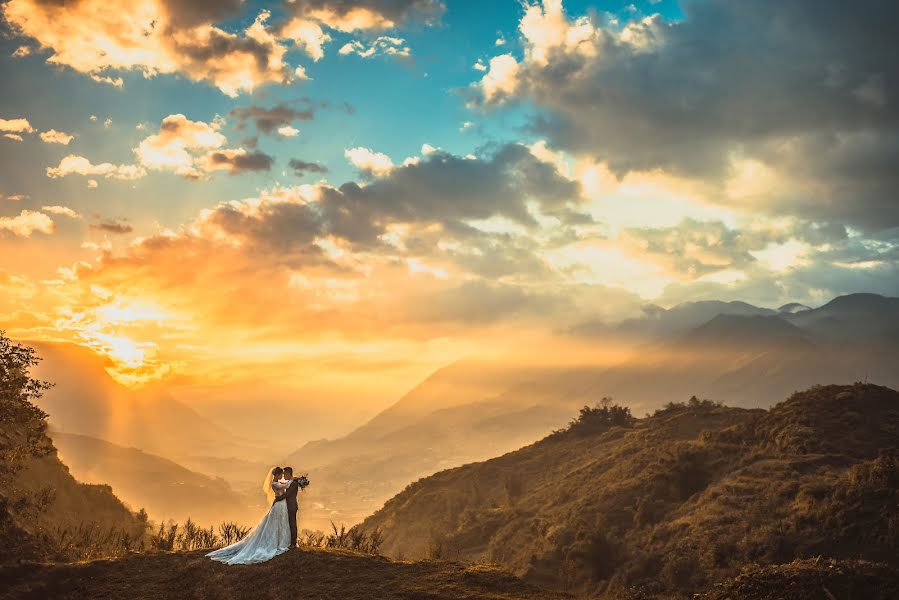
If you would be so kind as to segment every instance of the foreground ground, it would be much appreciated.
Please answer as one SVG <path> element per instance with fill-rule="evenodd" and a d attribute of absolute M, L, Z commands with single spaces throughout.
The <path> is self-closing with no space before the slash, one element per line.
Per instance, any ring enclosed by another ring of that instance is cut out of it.
<path fill-rule="evenodd" d="M 251 598 L 260 600 L 268 598 L 366 600 L 501 600 L 562 599 L 570 596 L 536 588 L 499 569 L 485 566 L 474 566 L 442 561 L 400 562 L 377 556 L 359 555 L 343 551 L 293 550 L 259 565 L 227 566 L 205 558 L 201 552 L 133 555 L 125 558 L 69 564 L 30 564 L 0 568 L 0 598 L 32 599 L 109 598 L 134 600 Z"/>

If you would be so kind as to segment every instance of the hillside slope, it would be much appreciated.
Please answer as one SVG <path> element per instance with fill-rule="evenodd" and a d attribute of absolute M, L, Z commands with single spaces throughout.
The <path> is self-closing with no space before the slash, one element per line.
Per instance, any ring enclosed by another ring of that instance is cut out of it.
<path fill-rule="evenodd" d="M 410 600 L 415 599 L 444 600 L 560 600 L 569 596 L 536 588 L 497 568 L 431 561 L 412 563 L 390 561 L 384 557 L 363 555 L 334 550 L 294 550 L 261 564 L 229 566 L 206 559 L 201 552 L 135 555 L 123 559 L 63 565 L 26 565 L 0 570 L 0 581 L 5 582 L 5 591 L 0 590 L 0 599 L 40 599 L 127 598 L 131 600 L 150 600 L 182 598 L 235 599 L 239 598 L 272 599 Z"/>
<path fill-rule="evenodd" d="M 132 448 L 127 448 L 87 436 L 50 432 L 61 458 L 79 481 L 109 484 L 118 498 L 134 507 L 143 507 L 155 522 L 171 519 L 181 522 L 190 517 L 193 521 L 206 526 L 225 520 L 233 520 L 249 524 L 255 522 L 264 507 L 260 506 L 249 507 L 246 499 L 239 495 L 223 480 L 192 471 L 170 460 Z"/>
<path fill-rule="evenodd" d="M 884 387 L 863 384 L 848 386 L 818 386 L 792 396 L 769 411 L 697 405 L 667 408 L 628 427 L 613 427 L 586 434 L 568 430 L 501 457 L 444 471 L 412 484 L 364 522 L 363 528 L 383 527 L 385 552 L 410 557 L 425 556 L 437 546 L 451 557 L 499 562 L 532 582 L 587 591 L 623 590 L 633 585 L 655 587 L 656 591 L 695 592 L 736 573 L 747 563 L 775 564 L 818 554 L 840 558 L 863 558 L 897 563 L 899 531 L 899 393 Z"/>

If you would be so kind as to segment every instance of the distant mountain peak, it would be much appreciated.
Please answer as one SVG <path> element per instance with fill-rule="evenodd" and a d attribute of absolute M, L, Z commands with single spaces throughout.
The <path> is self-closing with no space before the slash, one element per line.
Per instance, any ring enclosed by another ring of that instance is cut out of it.
<path fill-rule="evenodd" d="M 793 314 L 808 310 L 811 310 L 811 307 L 800 303 L 795 302 L 791 302 L 783 305 L 778 308 L 778 313 L 782 313 Z"/>
<path fill-rule="evenodd" d="M 852 310 L 863 310 L 883 305 L 887 303 L 895 302 L 899 302 L 897 298 L 886 297 L 882 295 L 874 293 L 854 293 L 836 297 L 820 308 Z"/>

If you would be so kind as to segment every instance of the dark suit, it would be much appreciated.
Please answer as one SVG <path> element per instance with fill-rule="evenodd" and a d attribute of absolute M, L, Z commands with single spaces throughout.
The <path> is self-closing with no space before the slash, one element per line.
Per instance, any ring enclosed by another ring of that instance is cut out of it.
<path fill-rule="evenodd" d="M 297 478 L 293 478 L 288 488 L 285 493 L 284 498 L 287 504 L 288 518 L 290 530 L 291 542 L 291 547 L 295 547 L 297 543 L 297 537 L 298 533 L 297 526 L 297 517 L 298 507 L 297 496 L 299 489 L 299 483 Z"/>

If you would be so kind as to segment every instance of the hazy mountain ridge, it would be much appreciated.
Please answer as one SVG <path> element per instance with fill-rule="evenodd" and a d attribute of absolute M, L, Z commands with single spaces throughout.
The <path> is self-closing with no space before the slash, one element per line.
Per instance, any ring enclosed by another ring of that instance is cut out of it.
<path fill-rule="evenodd" d="M 695 592 L 736 573 L 747 563 L 775 564 L 813 555 L 880 560 L 899 567 L 895 552 L 899 539 L 899 491 L 899 393 L 884 387 L 862 384 L 850 386 L 819 386 L 794 395 L 769 411 L 696 405 L 666 410 L 626 427 L 612 427 L 588 436 L 569 430 L 492 460 L 444 471 L 412 484 L 364 522 L 364 528 L 382 527 L 386 534 L 384 550 L 410 557 L 425 556 L 437 542 L 451 557 L 499 562 L 531 581 L 588 591 L 621 591 L 635 584 L 657 592 Z"/>
<path fill-rule="evenodd" d="M 71 473 L 80 481 L 109 484 L 117 497 L 135 509 L 143 507 L 155 522 L 172 519 L 181 523 L 189 518 L 202 525 L 217 524 L 223 520 L 253 523 L 263 506 L 249 506 L 246 498 L 234 491 L 225 480 L 192 471 L 173 461 L 147 453 L 135 448 L 127 448 L 88 436 L 51 432 L 50 436 Z"/>

